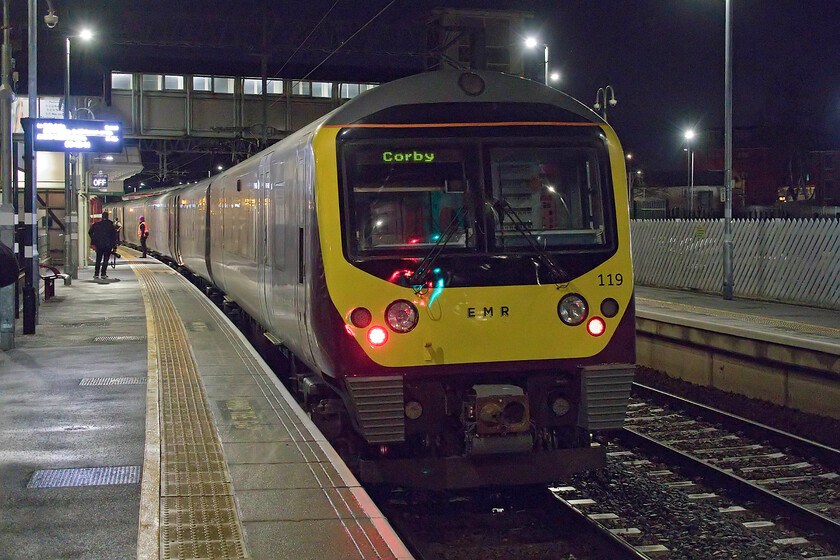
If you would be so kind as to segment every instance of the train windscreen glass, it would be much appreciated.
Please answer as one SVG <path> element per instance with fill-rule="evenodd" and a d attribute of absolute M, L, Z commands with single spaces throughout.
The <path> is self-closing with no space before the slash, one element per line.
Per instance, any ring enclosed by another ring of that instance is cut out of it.
<path fill-rule="evenodd" d="M 351 222 L 351 235 L 355 236 L 356 249 L 362 252 L 404 250 L 415 248 L 427 250 L 439 242 L 442 236 L 447 238 L 446 245 L 448 249 L 466 248 L 473 244 L 461 210 L 464 206 L 467 181 L 465 175 L 463 150 L 457 147 L 414 145 L 393 146 L 378 144 L 351 147 L 345 160 L 347 176 L 350 188 Z"/>
<path fill-rule="evenodd" d="M 589 148 L 533 147 L 490 148 L 489 154 L 492 183 L 495 247 L 502 251 L 527 250 L 533 240 L 545 250 L 566 248 L 570 246 L 602 246 L 606 244 L 602 178 L 597 151 Z"/>

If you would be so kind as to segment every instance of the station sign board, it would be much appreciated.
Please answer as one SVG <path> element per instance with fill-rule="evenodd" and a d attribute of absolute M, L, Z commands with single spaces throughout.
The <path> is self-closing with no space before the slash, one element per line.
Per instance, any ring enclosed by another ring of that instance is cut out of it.
<path fill-rule="evenodd" d="M 122 136 L 122 124 L 116 121 L 45 119 L 24 119 L 32 123 L 32 138 L 34 151 L 71 152 L 88 152 L 117 153 L 121 152 L 123 147 Z"/>

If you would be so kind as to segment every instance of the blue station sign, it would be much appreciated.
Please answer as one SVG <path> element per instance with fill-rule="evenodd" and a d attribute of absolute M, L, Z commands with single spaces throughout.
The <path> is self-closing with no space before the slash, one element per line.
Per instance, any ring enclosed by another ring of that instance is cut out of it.
<path fill-rule="evenodd" d="M 32 122 L 32 136 L 34 151 L 69 152 L 93 152 L 118 153 L 122 151 L 122 123 L 115 121 L 44 119 L 25 119 Z"/>

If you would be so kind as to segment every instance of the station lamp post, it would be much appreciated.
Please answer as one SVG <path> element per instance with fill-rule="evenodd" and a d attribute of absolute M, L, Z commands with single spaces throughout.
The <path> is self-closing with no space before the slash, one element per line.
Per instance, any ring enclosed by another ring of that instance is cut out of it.
<path fill-rule="evenodd" d="M 544 48 L 544 67 L 545 84 L 548 85 L 550 78 L 555 81 L 559 80 L 559 73 L 555 72 L 558 78 L 554 79 L 550 73 L 549 66 L 549 46 L 545 43 L 541 43 L 536 37 L 530 36 L 525 39 L 525 44 L 526 48 L 531 49 L 535 48 L 541 44 Z"/>
<path fill-rule="evenodd" d="M 78 266 L 76 255 L 81 252 L 78 247 L 79 243 L 78 213 L 76 195 L 73 188 L 70 165 L 70 154 L 65 152 L 64 168 L 65 172 L 65 235 L 64 243 L 65 259 L 64 270 L 73 278 L 78 278 Z M 86 42 L 92 40 L 93 34 L 89 29 L 84 29 L 77 35 L 69 35 L 65 37 L 66 53 L 65 78 L 64 82 L 63 117 L 67 121 L 70 117 L 69 103 L 70 91 L 70 64 L 71 38 L 78 38 Z"/>
<path fill-rule="evenodd" d="M 610 85 L 598 89 L 596 93 L 596 101 L 593 107 L 596 111 L 602 111 L 602 117 L 606 123 L 607 121 L 607 105 L 614 107 L 617 103 L 615 96 L 613 87 Z M 601 99 L 603 99 L 603 105 L 601 105 Z"/>
<path fill-rule="evenodd" d="M 687 161 L 687 182 L 689 197 L 689 215 L 693 214 L 694 200 L 694 155 L 691 146 L 691 142 L 696 136 L 694 129 L 689 129 L 684 132 L 684 137 L 686 141 Z"/>
<path fill-rule="evenodd" d="M 732 216 L 732 63 L 731 56 L 732 42 L 731 19 L 731 0 L 725 0 L 725 7 L 726 12 L 725 19 L 725 166 L 724 179 L 725 203 L 724 226 L 723 261 L 724 276 L 723 281 L 723 298 L 729 300 L 733 299 L 734 282 L 732 256 L 732 228 L 731 224 Z"/>

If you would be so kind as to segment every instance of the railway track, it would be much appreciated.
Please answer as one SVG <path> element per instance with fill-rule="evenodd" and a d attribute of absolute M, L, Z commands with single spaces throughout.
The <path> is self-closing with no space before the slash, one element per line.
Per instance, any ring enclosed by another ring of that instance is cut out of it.
<path fill-rule="evenodd" d="M 835 546 L 840 547 L 840 477 L 836 471 L 840 465 L 840 451 L 798 437 L 755 422 L 668 394 L 649 387 L 636 385 L 636 395 L 645 395 L 645 400 L 634 404 L 620 439 L 627 444 L 643 448 L 682 467 L 698 473 L 706 480 L 744 498 L 761 503 L 788 518 L 790 523 L 804 531 L 818 533 Z"/>
<path fill-rule="evenodd" d="M 610 462 L 604 474 L 573 477 L 570 485 L 551 488 L 557 500 L 617 538 L 641 557 L 662 558 L 744 558 L 820 558 L 840 560 L 840 477 L 836 472 L 840 463 L 839 451 L 754 422 L 642 386 L 636 386 L 625 428 L 611 445 Z"/>

